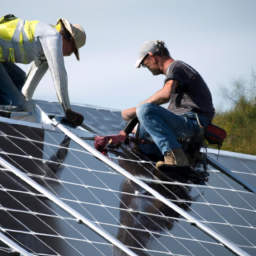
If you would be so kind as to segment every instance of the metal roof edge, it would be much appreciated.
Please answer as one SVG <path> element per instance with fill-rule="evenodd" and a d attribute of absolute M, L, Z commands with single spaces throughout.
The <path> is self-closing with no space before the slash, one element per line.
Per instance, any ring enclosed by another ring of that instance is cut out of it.
<path fill-rule="evenodd" d="M 122 110 L 120 109 L 112 108 L 108 107 L 104 107 L 98 106 L 87 104 L 77 103 L 71 102 L 71 105 L 85 107 L 97 109 L 99 109 L 113 111 L 118 111 L 118 112 Z M 50 102 L 54 104 L 55 103 L 60 103 L 58 102 Z"/>
<path fill-rule="evenodd" d="M 243 159 L 256 161 L 256 156 L 247 154 L 240 153 L 228 151 L 220 150 L 215 149 L 207 148 L 207 153 L 214 154 L 222 156 L 226 156 L 230 157 L 239 158 Z"/>

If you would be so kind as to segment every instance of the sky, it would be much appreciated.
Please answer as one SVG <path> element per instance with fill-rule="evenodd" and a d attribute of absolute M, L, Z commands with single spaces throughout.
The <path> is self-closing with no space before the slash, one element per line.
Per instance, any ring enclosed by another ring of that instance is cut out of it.
<path fill-rule="evenodd" d="M 256 0 L 216 0 L 212 1 L 206 0 L 116 0 L 46 0 L 42 1 L 28 0 L 6 0 L 1 2 L 1 16 L 12 14 L 26 20 L 39 20 L 46 23 L 55 24 L 58 18 L 65 18 L 71 23 L 78 23 L 84 28 L 87 38 L 85 46 L 80 49 L 80 57 L 81 61 L 77 61 L 74 55 L 65 58 L 65 64 L 68 75 L 69 85 L 69 94 L 71 102 L 118 109 L 123 109 L 135 106 L 163 87 L 164 75 L 154 76 L 146 69 L 135 69 L 134 65 L 141 45 L 148 40 L 164 40 L 173 58 L 187 63 L 196 69 L 204 79 L 212 92 L 214 105 L 218 109 L 225 109 L 226 101 L 220 95 L 220 86 L 230 86 L 233 80 L 240 78 L 250 78 L 253 69 L 256 69 L 256 32 L 255 28 L 256 20 Z M 51 76 L 49 70 L 41 81 L 35 93 L 33 98 L 50 101 L 58 101 Z M 29 65 L 19 65 L 27 72 Z"/>

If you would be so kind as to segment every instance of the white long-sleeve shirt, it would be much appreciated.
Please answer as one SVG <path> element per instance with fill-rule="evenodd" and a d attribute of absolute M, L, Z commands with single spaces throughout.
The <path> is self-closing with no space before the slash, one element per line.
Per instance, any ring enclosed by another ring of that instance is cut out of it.
<path fill-rule="evenodd" d="M 16 20 L 0 24 L 0 33 L 6 31 L 10 34 L 12 28 L 13 32 L 11 40 L 6 40 L 4 37 L 0 37 L 1 57 L 2 61 L 11 61 L 17 63 L 24 63 L 22 64 L 32 63 L 27 73 L 25 83 L 22 89 L 22 92 L 28 101 L 32 98 L 35 90 L 48 68 L 49 68 L 54 83 L 57 96 L 64 110 L 70 108 L 70 104 L 68 90 L 68 79 L 64 63 L 64 59 L 62 49 L 62 37 L 56 29 L 56 28 L 51 25 L 37 21 L 25 21 L 17 18 Z M 10 49 L 13 49 L 14 53 L 13 58 L 10 58 Z"/>
<path fill-rule="evenodd" d="M 22 92 L 27 99 L 31 99 L 37 86 L 41 79 L 49 68 L 54 83 L 57 96 L 59 101 L 63 107 L 64 111 L 71 108 L 69 99 L 68 90 L 68 80 L 66 71 L 64 63 L 64 59 L 62 49 L 62 37 L 57 30 L 50 25 L 46 24 L 42 24 L 39 22 L 36 27 L 35 32 L 35 37 L 38 37 L 41 46 L 38 50 L 34 55 L 35 59 L 32 63 L 26 77 L 26 81 L 23 87 Z"/>

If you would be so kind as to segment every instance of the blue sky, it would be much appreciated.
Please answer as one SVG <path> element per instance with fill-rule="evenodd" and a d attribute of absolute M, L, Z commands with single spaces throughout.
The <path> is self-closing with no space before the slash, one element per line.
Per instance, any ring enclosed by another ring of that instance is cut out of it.
<path fill-rule="evenodd" d="M 73 23 L 79 23 L 85 29 L 87 36 L 86 46 L 80 49 L 81 62 L 76 61 L 75 56 L 66 57 L 65 61 L 69 82 L 69 93 L 71 102 L 82 103 L 121 109 L 135 106 L 158 90 L 163 87 L 164 75 L 153 77 L 147 69 L 135 69 L 134 65 L 137 58 L 139 49 L 142 43 L 148 40 L 156 39 L 165 41 L 173 58 L 184 61 L 194 67 L 203 77 L 212 92 L 215 106 L 219 109 L 226 106 L 225 100 L 219 96 L 219 86 L 229 85 L 233 79 L 250 76 L 252 69 L 256 69 L 256 54 L 255 47 L 256 39 L 255 20 L 256 0 L 217 0 L 213 1 L 201 0 L 160 0 L 156 1 L 148 0 L 95 0 L 91 1 L 83 0 L 50 0 L 39 1 L 29 0 L 8 0 L 1 3 L 1 16 L 11 13 L 23 19 L 30 20 L 38 20 L 48 23 L 55 24 L 58 18 L 62 17 Z M 51 101 L 58 101 L 49 71 L 41 81 L 35 93 L 33 98 Z M 30 65 L 22 65 L 23 70 L 27 70 Z"/>

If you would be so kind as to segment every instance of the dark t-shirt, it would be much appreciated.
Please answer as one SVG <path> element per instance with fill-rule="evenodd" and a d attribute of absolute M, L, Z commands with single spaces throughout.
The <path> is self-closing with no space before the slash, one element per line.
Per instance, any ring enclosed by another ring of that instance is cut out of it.
<path fill-rule="evenodd" d="M 213 106 L 211 93 L 207 85 L 203 79 L 197 71 L 193 68 L 187 64 L 181 61 L 176 60 L 168 67 L 166 72 L 167 74 L 164 83 L 170 80 L 176 80 L 179 82 L 179 86 L 176 89 L 174 94 L 172 94 L 168 108 L 170 111 L 178 115 L 191 111 L 202 113 L 211 121 L 214 115 L 214 106 Z"/>

